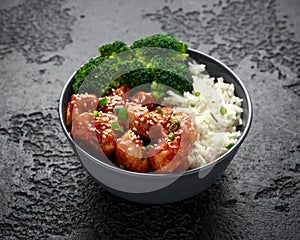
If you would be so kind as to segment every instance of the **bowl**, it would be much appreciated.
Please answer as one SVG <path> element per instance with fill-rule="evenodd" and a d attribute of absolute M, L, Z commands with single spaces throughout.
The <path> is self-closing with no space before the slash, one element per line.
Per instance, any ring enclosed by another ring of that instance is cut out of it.
<path fill-rule="evenodd" d="M 243 123 L 239 129 L 242 133 L 236 144 L 229 150 L 225 154 L 206 165 L 180 173 L 168 174 L 146 173 L 139 173 L 127 171 L 101 160 L 95 158 L 78 146 L 69 135 L 66 124 L 66 115 L 67 105 L 73 93 L 72 84 L 75 71 L 70 77 L 63 89 L 60 96 L 58 109 L 60 122 L 63 130 L 67 138 L 85 169 L 103 188 L 120 197 L 129 200 L 142 203 L 153 204 L 158 204 L 169 203 L 189 198 L 202 192 L 218 179 L 225 170 L 234 157 L 249 132 L 252 120 L 252 105 L 250 97 L 243 83 L 235 73 L 223 63 L 212 57 L 201 52 L 192 49 L 188 49 L 189 54 L 197 63 L 206 65 L 206 69 L 209 74 L 214 77 L 223 77 L 225 82 L 234 84 L 235 88 L 235 95 L 243 99 L 243 112 L 242 117 Z"/>

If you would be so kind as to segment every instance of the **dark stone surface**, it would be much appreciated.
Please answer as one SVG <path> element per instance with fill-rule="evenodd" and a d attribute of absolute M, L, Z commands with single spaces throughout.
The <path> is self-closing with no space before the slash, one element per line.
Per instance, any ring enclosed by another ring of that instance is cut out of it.
<path fill-rule="evenodd" d="M 79 1 L 2 1 L 0 7 L 0 88 L 1 93 L 0 106 L 1 110 L 0 123 L 0 239 L 300 239 L 300 110 L 300 4 L 298 0 L 278 1 L 273 0 L 259 1 L 244 0 L 238 1 L 154 1 L 90 1 L 84 4 Z M 250 134 L 232 163 L 221 178 L 205 192 L 193 198 L 178 203 L 156 206 L 137 204 L 120 199 L 103 190 L 84 171 L 66 140 L 58 123 L 57 102 L 61 89 L 69 75 L 86 60 L 97 54 L 97 46 L 119 38 L 131 44 L 132 40 L 158 32 L 171 34 L 190 44 L 190 46 L 217 57 L 233 68 L 245 83 L 252 97 L 254 106 L 254 120 Z"/>

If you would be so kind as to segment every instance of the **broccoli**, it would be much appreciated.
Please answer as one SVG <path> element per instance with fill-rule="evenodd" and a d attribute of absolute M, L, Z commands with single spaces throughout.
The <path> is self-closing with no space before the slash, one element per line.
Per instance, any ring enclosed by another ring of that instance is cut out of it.
<path fill-rule="evenodd" d="M 109 58 L 96 67 L 91 74 L 87 75 L 85 80 L 82 84 L 80 89 L 80 93 L 84 93 L 87 92 L 96 94 L 97 96 L 101 96 L 109 94 L 112 88 L 117 88 L 124 83 L 128 83 L 131 88 L 147 82 L 152 82 L 153 77 L 150 75 L 151 71 L 147 73 L 147 71 L 145 63 L 135 58 L 131 60 L 124 60 L 117 57 Z"/>
<path fill-rule="evenodd" d="M 98 56 L 98 57 L 90 59 L 88 63 L 86 63 L 81 67 L 78 69 L 74 77 L 75 81 L 72 86 L 75 94 L 78 93 L 80 87 L 83 82 L 90 73 L 101 63 L 108 58 L 106 57 Z"/>
<path fill-rule="evenodd" d="M 133 43 L 130 48 L 132 49 L 149 47 L 164 48 L 170 49 L 179 52 L 186 55 L 188 46 L 180 41 L 174 38 L 173 36 L 160 34 L 156 34 L 148 37 L 143 39 L 143 38 L 134 42 Z"/>
<path fill-rule="evenodd" d="M 108 57 L 112 56 L 112 57 L 119 53 L 123 52 L 129 49 L 125 43 L 121 41 L 115 41 L 115 42 L 101 46 L 98 50 L 101 56 L 108 56 Z"/>
<path fill-rule="evenodd" d="M 152 71 L 154 75 L 154 80 L 158 83 L 166 85 L 176 90 L 181 94 L 183 94 L 183 92 L 187 91 L 191 92 L 193 89 L 192 83 L 193 83 L 192 75 L 187 67 L 184 63 L 174 61 L 174 60 L 167 57 L 159 56 L 154 56 L 151 60 L 150 65 L 152 69 Z"/>
<path fill-rule="evenodd" d="M 182 94 L 185 91 L 193 91 L 192 78 L 188 68 L 183 62 L 187 54 L 187 45 L 182 43 L 171 36 L 167 35 L 156 34 L 156 35 L 139 40 L 133 43 L 130 50 L 124 42 L 118 41 L 103 46 L 99 48 L 100 56 L 92 59 L 78 70 L 74 77 L 75 81 L 73 85 L 73 89 L 75 93 L 93 93 L 98 96 L 102 96 L 110 93 L 111 89 L 119 87 L 121 84 L 126 83 L 132 88 L 140 85 L 149 83 L 152 84 L 152 92 L 160 98 L 165 95 L 166 88 L 162 85 L 167 85 Z"/>
<path fill-rule="evenodd" d="M 139 86 L 143 84 L 152 83 L 153 79 L 153 74 L 150 68 L 146 68 L 148 67 L 144 64 L 143 68 L 132 71 L 127 73 L 122 76 L 121 83 L 127 83 L 131 89 L 132 88 Z"/>

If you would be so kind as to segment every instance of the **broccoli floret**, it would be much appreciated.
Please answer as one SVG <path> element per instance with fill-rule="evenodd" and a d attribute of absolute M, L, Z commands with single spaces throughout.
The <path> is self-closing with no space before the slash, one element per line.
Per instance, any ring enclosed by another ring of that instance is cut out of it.
<path fill-rule="evenodd" d="M 127 83 L 132 88 L 155 81 L 155 84 L 152 90 L 155 94 L 161 98 L 165 91 L 163 85 L 167 85 L 181 93 L 182 95 L 184 91 L 193 91 L 192 78 L 188 68 L 182 61 L 186 59 L 187 45 L 177 40 L 173 37 L 169 35 L 157 34 L 134 42 L 130 50 L 124 42 L 118 41 L 103 46 L 99 48 L 100 56 L 92 59 L 78 70 L 74 77 L 75 81 L 73 87 L 75 93 L 93 93 L 98 96 L 102 96 L 108 94 L 112 88 L 118 88 L 120 84 Z"/>
<path fill-rule="evenodd" d="M 122 80 L 120 81 L 123 83 L 127 83 L 131 89 L 132 88 L 139 86 L 143 84 L 152 83 L 154 77 L 151 69 L 146 67 L 145 63 L 143 67 L 143 68 L 129 72 L 126 74 L 122 76 Z"/>
<path fill-rule="evenodd" d="M 115 42 L 101 46 L 98 50 L 101 55 L 102 56 L 106 56 L 111 57 L 109 56 L 114 56 L 119 53 L 123 52 L 129 49 L 125 43 L 121 41 L 115 41 Z"/>
<path fill-rule="evenodd" d="M 153 78 L 150 71 L 146 69 L 146 64 L 138 59 L 126 60 L 121 59 L 117 57 L 109 58 L 94 69 L 92 73 L 87 76 L 80 89 L 80 93 L 86 93 L 84 92 L 93 93 L 97 95 L 97 96 L 101 96 L 109 94 L 112 88 L 118 88 L 121 84 L 126 83 L 132 88 L 145 82 L 152 82 Z"/>
<path fill-rule="evenodd" d="M 174 60 L 167 57 L 158 56 L 154 56 L 151 60 L 150 65 L 152 69 L 153 75 L 154 73 L 154 80 L 158 83 L 166 85 L 176 90 L 181 94 L 182 94 L 186 91 L 192 92 L 190 91 L 194 90 L 192 85 L 193 81 L 192 76 L 189 70 L 185 64 Z"/>
<path fill-rule="evenodd" d="M 101 63 L 107 59 L 107 57 L 97 56 L 99 57 L 94 58 L 89 60 L 89 62 L 85 64 L 80 68 L 77 71 L 74 77 L 75 81 L 72 86 L 75 94 L 78 93 L 80 87 L 83 82 L 90 73 Z"/>
<path fill-rule="evenodd" d="M 133 49 L 140 48 L 149 47 L 166 48 L 174 50 L 181 53 L 186 54 L 188 46 L 180 41 L 174 38 L 173 36 L 160 34 L 156 34 L 143 39 L 141 39 L 136 41 L 132 44 L 130 48 Z"/>

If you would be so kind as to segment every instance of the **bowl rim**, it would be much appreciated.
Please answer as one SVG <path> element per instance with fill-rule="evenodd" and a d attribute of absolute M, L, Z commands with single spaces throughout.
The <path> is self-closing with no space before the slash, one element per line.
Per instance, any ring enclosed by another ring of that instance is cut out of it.
<path fill-rule="evenodd" d="M 110 165 L 98 159 L 91 155 L 76 144 L 69 134 L 67 129 L 63 120 L 63 100 L 66 90 L 72 81 L 77 70 L 87 62 L 87 61 L 74 71 L 69 78 L 65 84 L 60 94 L 58 105 L 58 109 L 59 119 L 61 125 L 64 133 L 71 144 L 75 152 L 78 148 L 92 159 L 104 167 L 117 172 L 124 174 L 138 176 L 146 176 L 158 178 L 163 177 L 187 176 L 198 172 L 204 169 L 212 167 L 225 159 L 236 151 L 242 143 L 247 135 L 250 129 L 252 123 L 253 115 L 253 108 L 251 99 L 249 94 L 244 84 L 238 76 L 226 65 L 219 60 L 209 55 L 197 50 L 188 47 L 188 52 L 193 52 L 197 54 L 203 55 L 204 57 L 208 58 L 222 67 L 232 75 L 240 86 L 245 95 L 245 99 L 242 99 L 248 103 L 248 114 L 247 123 L 242 134 L 232 148 L 231 148 L 225 153 L 211 162 L 199 167 L 182 172 L 176 173 L 142 173 L 124 170 L 112 165 Z"/>

